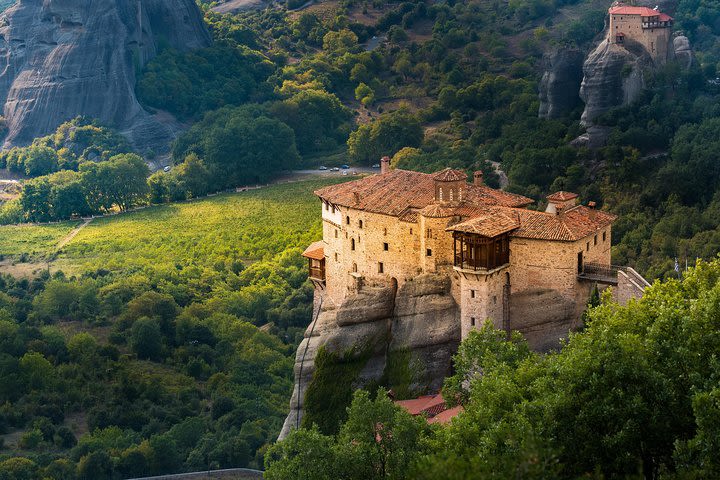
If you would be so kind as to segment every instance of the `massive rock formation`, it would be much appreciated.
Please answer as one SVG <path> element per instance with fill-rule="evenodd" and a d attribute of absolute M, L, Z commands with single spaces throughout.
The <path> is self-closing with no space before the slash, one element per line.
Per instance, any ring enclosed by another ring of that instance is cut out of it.
<path fill-rule="evenodd" d="M 461 337 L 459 308 L 450 294 L 451 280 L 447 275 L 424 275 L 407 282 L 396 292 L 394 287 L 363 287 L 359 293 L 350 297 L 338 308 L 320 303 L 318 295 L 316 303 L 317 320 L 309 326 L 297 352 L 295 368 L 295 387 L 291 402 L 291 408 L 279 438 L 283 438 L 301 422 L 305 395 L 315 372 L 315 358 L 320 346 L 345 358 L 349 355 L 370 355 L 354 384 L 358 388 L 383 378 L 390 355 L 400 353 L 409 354 L 409 362 L 414 373 L 408 388 L 414 392 L 437 391 L 450 371 L 452 355 L 456 352 Z"/>
<path fill-rule="evenodd" d="M 630 103 L 638 97 L 642 90 L 644 83 L 642 69 L 652 65 L 652 60 L 642 47 L 628 48 L 603 40 L 588 56 L 583 67 L 584 75 L 580 90 L 580 96 L 585 103 L 585 107 L 580 121 L 585 125 L 592 125 L 593 120 L 603 113 L 613 107 Z"/>
<path fill-rule="evenodd" d="M 581 102 L 578 93 L 583 74 L 582 70 L 584 55 L 579 49 L 566 48 L 554 50 L 546 54 L 543 58 L 544 73 L 539 86 L 540 105 L 539 110 L 539 117 L 549 119 L 562 117 L 570 113 Z"/>
<path fill-rule="evenodd" d="M 152 149 L 165 150 L 174 135 L 173 127 L 152 116 L 139 105 L 135 95 L 135 83 L 138 70 L 157 54 L 160 40 L 175 49 L 186 50 L 206 46 L 211 40 L 194 0 L 21 0 L 0 16 L 0 97 L 9 130 L 5 146 L 28 144 L 35 138 L 52 132 L 60 124 L 79 115 L 96 118 L 103 123 L 123 131 L 138 150 Z"/>

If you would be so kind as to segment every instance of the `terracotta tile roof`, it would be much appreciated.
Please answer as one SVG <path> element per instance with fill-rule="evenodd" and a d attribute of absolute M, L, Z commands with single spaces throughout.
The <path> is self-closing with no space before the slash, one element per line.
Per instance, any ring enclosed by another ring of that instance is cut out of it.
<path fill-rule="evenodd" d="M 446 230 L 477 234 L 486 237 L 494 237 L 511 231 L 520 227 L 520 222 L 517 214 L 511 210 L 507 212 L 497 209 L 489 209 L 479 215 L 464 222 L 451 226 Z"/>
<path fill-rule="evenodd" d="M 446 409 L 444 399 L 441 394 L 436 394 L 434 395 L 427 395 L 419 397 L 415 399 L 396 401 L 395 403 L 405 409 L 412 415 L 416 415 L 425 414 L 429 416 L 433 416 Z"/>
<path fill-rule="evenodd" d="M 456 215 L 456 208 L 449 206 L 442 205 L 433 203 L 425 207 L 419 211 L 420 214 L 428 218 L 440 218 L 451 217 Z"/>
<path fill-rule="evenodd" d="M 647 7 L 642 7 L 622 5 L 618 5 L 609 9 L 609 14 L 622 15 L 639 15 L 644 17 L 648 17 L 659 16 L 660 12 L 656 10 L 651 9 Z"/>
<path fill-rule="evenodd" d="M 324 241 L 317 241 L 308 246 L 302 254 L 304 257 L 317 260 L 324 260 Z"/>
<path fill-rule="evenodd" d="M 583 206 L 578 206 L 567 209 L 560 214 L 549 213 L 525 209 L 501 207 L 487 207 L 481 212 L 477 212 L 470 216 L 469 220 L 448 227 L 446 231 L 457 231 L 476 234 L 488 237 L 495 237 L 504 233 L 511 232 L 511 237 L 559 241 L 576 241 L 586 237 L 601 229 L 611 225 L 617 217 L 607 212 L 596 210 Z"/>
<path fill-rule="evenodd" d="M 432 174 L 396 169 L 383 174 L 374 175 L 353 181 L 326 187 L 315 192 L 319 197 L 333 204 L 386 215 L 399 216 L 406 214 L 409 209 L 419 210 L 434 203 L 435 187 Z M 522 207 L 534 202 L 529 198 L 483 186 L 466 184 L 463 193 L 463 204 L 472 207 L 495 205 L 514 207 Z"/>
<path fill-rule="evenodd" d="M 559 191 L 545 197 L 550 201 L 568 201 L 577 198 L 578 194 L 570 192 L 563 191 Z"/>
<path fill-rule="evenodd" d="M 433 179 L 438 181 L 449 182 L 463 180 L 467 181 L 467 175 L 463 171 L 447 168 L 433 175 Z"/>
<path fill-rule="evenodd" d="M 450 409 L 444 411 L 427 420 L 429 424 L 445 424 L 449 423 L 452 419 L 461 413 L 464 412 L 464 408 L 461 406 L 457 406 Z"/>
<path fill-rule="evenodd" d="M 664 13 L 660 13 L 658 20 L 661 22 L 663 22 L 672 21 L 673 19 L 674 18 Z"/>
<path fill-rule="evenodd" d="M 611 225 L 617 217 L 607 212 L 590 209 L 584 206 L 577 206 L 568 209 L 559 214 L 548 213 L 522 209 L 512 209 L 518 215 L 520 222 L 520 227 L 512 233 L 513 237 L 562 241 L 576 241 L 586 237 L 599 230 Z"/>

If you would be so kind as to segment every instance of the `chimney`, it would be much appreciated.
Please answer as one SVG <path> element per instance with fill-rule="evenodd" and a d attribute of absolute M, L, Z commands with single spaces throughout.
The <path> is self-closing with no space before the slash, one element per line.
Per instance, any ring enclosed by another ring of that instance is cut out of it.
<path fill-rule="evenodd" d="M 588 207 L 590 210 L 590 218 L 591 220 L 595 220 L 596 216 L 596 202 L 592 201 L 589 201 L 588 203 Z"/>
<path fill-rule="evenodd" d="M 548 204 L 546 210 L 547 213 L 558 214 L 567 209 L 576 205 L 578 197 L 578 195 L 571 192 L 560 191 L 548 196 L 547 195 Z"/>
<path fill-rule="evenodd" d="M 475 171 L 474 174 L 473 178 L 474 178 L 473 184 L 476 186 L 483 186 L 484 182 L 483 181 L 483 172 L 481 171 Z"/>
<path fill-rule="evenodd" d="M 389 173 L 390 169 L 390 157 L 384 155 L 381 159 L 381 174 Z"/>

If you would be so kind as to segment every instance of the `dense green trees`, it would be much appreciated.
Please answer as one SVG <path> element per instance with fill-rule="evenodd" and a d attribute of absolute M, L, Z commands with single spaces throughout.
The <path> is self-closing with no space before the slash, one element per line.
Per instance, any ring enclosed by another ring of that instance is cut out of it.
<path fill-rule="evenodd" d="M 116 207 L 121 211 L 125 211 L 135 206 L 145 203 L 149 190 L 147 179 L 149 169 L 142 158 L 134 154 L 120 154 L 100 163 L 88 162 L 81 164 L 79 172 L 63 171 L 45 177 L 41 177 L 25 182 L 19 204 L 26 220 L 40 222 L 69 218 L 74 215 L 82 216 L 102 212 L 107 212 Z"/>
<path fill-rule="evenodd" d="M 427 435 L 429 428 L 424 419 L 410 416 L 407 412 L 393 404 L 385 391 L 380 389 L 372 400 L 366 391 L 357 391 L 348 410 L 348 418 L 337 436 L 325 436 L 315 428 L 292 431 L 286 440 L 275 445 L 268 451 L 265 462 L 266 472 L 264 477 L 274 480 L 287 480 L 300 478 L 312 480 L 337 479 L 358 479 L 411 478 L 409 469 L 412 460 L 426 453 L 426 446 L 421 443 L 423 436 Z"/>

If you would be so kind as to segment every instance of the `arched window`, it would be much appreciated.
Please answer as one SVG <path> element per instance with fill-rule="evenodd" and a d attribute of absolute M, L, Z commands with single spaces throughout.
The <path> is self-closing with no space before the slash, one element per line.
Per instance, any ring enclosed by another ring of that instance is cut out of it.
<path fill-rule="evenodd" d="M 359 220 L 358 225 L 359 223 L 359 228 L 362 229 L 363 227 L 363 220 Z"/>
<path fill-rule="evenodd" d="M 357 264 L 355 263 L 352 264 L 352 269 L 353 273 L 357 273 L 358 269 Z"/>
<path fill-rule="evenodd" d="M 355 251 L 355 239 L 353 239 L 355 238 L 351 239 L 351 250 Z"/>

